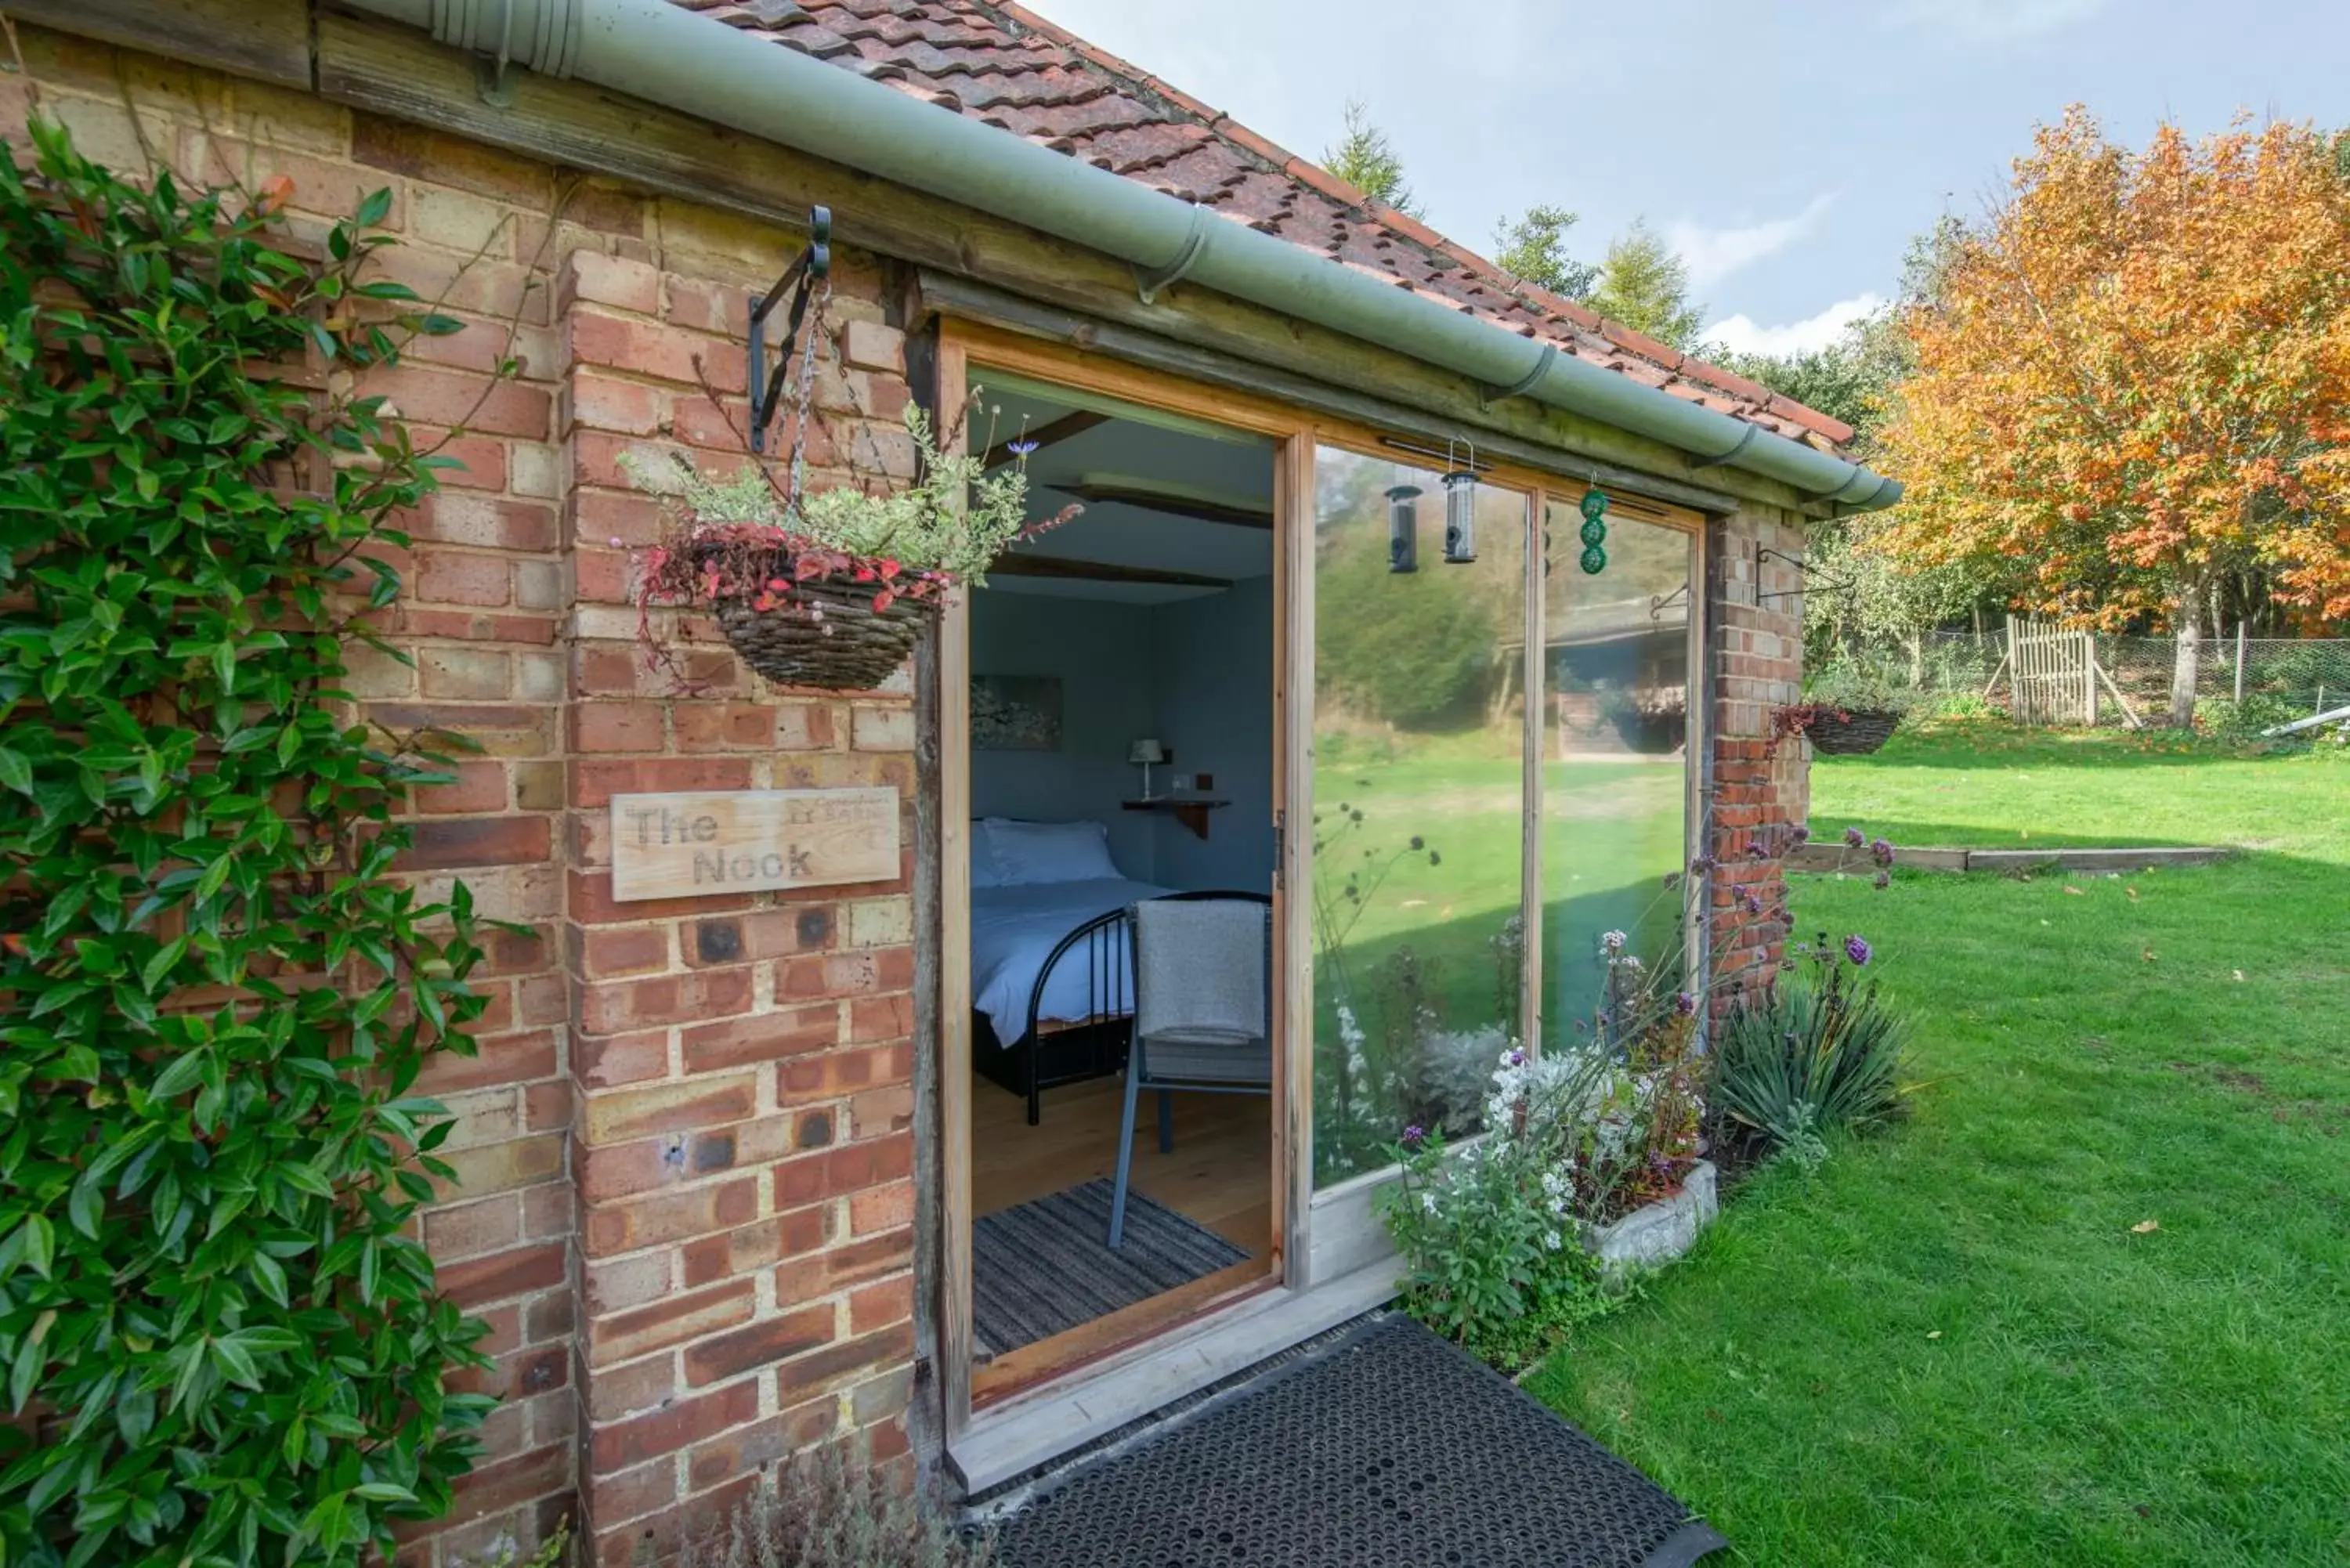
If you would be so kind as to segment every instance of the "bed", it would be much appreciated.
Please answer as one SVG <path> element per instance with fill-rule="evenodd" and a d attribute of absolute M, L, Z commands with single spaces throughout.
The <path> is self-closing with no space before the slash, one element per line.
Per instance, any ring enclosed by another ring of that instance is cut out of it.
<path fill-rule="evenodd" d="M 1044 1088 L 1117 1073 L 1125 1064 L 1133 992 L 1129 910 L 1136 902 L 1168 897 L 1199 897 L 1123 877 L 1107 852 L 1106 829 L 1095 822 L 1045 824 L 990 818 L 974 822 L 972 835 L 971 958 L 974 1064 L 983 1075 L 1026 1099 L 1028 1124 L 1039 1123 Z"/>

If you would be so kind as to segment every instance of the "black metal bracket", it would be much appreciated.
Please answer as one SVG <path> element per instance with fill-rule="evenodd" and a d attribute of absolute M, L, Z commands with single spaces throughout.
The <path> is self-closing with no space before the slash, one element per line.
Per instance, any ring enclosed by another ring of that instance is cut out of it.
<path fill-rule="evenodd" d="M 1757 605 L 1765 600 L 1803 596 L 1815 587 L 1821 591 L 1831 593 L 1851 593 L 1856 586 L 1848 580 L 1813 579 L 1813 569 L 1804 560 L 1758 544 L 1755 559 L 1758 590 L 1754 597 Z M 1805 586 L 1794 590 L 1766 594 L 1758 591 L 1761 565 L 1767 558 L 1776 558 L 1794 567 L 1800 578 L 1805 580 Z"/>
<path fill-rule="evenodd" d="M 1652 622 L 1661 622 L 1664 609 L 1687 597 L 1690 592 L 1690 586 L 1686 582 L 1667 595 L 1649 597 L 1649 612 Z"/>
<path fill-rule="evenodd" d="M 766 452 L 766 431 L 776 412 L 791 359 L 816 285 L 828 277 L 831 262 L 831 214 L 827 207 L 817 205 L 809 210 L 810 242 L 806 249 L 750 308 L 748 337 L 748 389 L 752 403 L 748 442 L 754 454 Z M 765 355 L 767 318 L 787 291 L 793 295 L 783 337 L 783 350 L 763 385 L 762 373 Z"/>

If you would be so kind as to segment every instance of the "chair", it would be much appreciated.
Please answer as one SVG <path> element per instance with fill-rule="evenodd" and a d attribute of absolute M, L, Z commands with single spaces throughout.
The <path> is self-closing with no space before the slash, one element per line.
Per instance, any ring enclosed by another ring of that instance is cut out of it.
<path fill-rule="evenodd" d="M 1121 1249 L 1139 1095 L 1145 1087 L 1158 1091 L 1159 1144 L 1162 1153 L 1173 1149 L 1171 1090 L 1270 1095 L 1273 1071 L 1270 991 L 1271 899 L 1261 894 L 1218 893 L 1149 899 L 1134 906 L 1129 942 L 1135 976 L 1135 1006 L 1108 1237 L 1111 1250 Z"/>

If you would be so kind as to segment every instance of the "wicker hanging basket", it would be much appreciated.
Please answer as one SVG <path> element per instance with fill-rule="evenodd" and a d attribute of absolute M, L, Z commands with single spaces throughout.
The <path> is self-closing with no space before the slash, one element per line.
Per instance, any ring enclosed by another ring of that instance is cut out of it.
<path fill-rule="evenodd" d="M 873 607 L 877 585 L 834 576 L 796 583 L 785 603 L 763 611 L 741 597 L 721 600 L 715 607 L 718 623 L 740 657 L 754 670 L 777 684 L 841 691 L 866 691 L 880 686 L 907 660 L 938 607 L 936 598 L 900 597 L 879 613 Z"/>
<path fill-rule="evenodd" d="M 1896 711 L 1833 709 L 1821 711 L 1805 731 L 1816 753 L 1837 755 L 1868 754 L 1878 750 L 1889 741 L 1902 716 Z"/>

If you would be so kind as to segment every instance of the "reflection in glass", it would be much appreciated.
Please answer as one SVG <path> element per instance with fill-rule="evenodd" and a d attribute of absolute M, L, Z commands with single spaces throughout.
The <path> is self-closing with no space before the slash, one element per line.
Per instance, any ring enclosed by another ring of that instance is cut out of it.
<path fill-rule="evenodd" d="M 1475 496 L 1475 560 L 1459 565 L 1444 559 L 1446 493 L 1440 473 L 1326 448 L 1316 454 L 1314 906 L 1315 965 L 1314 1165 L 1317 1187 L 1388 1164 L 1387 1150 L 1407 1126 L 1472 1133 L 1499 1058 L 1520 1041 L 1523 929 L 1520 916 L 1523 782 L 1522 659 L 1528 504 L 1524 495 L 1481 483 Z"/>
<path fill-rule="evenodd" d="M 1546 1045 L 1589 1041 L 1595 1029 L 1607 1034 L 1609 975 L 1602 939 L 1623 932 L 1622 953 L 1648 970 L 1678 971 L 1683 962 L 1691 574 L 1694 545 L 1689 533 L 1609 511 L 1605 570 L 1587 576 L 1577 565 L 1582 518 L 1571 500 L 1548 508 L 1551 568 L 1545 580 L 1544 724 L 1542 813 L 1544 1029 Z"/>

